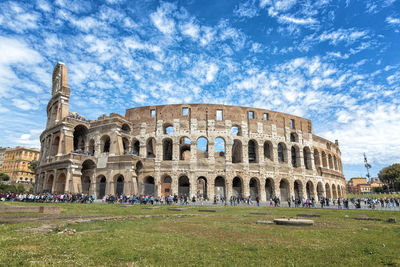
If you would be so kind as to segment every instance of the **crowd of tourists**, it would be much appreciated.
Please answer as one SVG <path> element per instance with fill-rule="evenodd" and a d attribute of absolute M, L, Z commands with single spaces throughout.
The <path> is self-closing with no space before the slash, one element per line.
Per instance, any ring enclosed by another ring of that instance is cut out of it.
<path fill-rule="evenodd" d="M 28 202 L 49 203 L 53 202 L 68 203 L 92 203 L 94 200 L 94 195 L 91 196 L 86 194 L 55 194 L 45 193 L 41 194 L 23 193 L 17 194 L 19 193 L 0 193 L 0 201 L 11 201 Z"/>
<path fill-rule="evenodd" d="M 217 195 L 211 200 L 201 195 L 197 197 L 194 196 L 190 198 L 188 195 L 173 195 L 157 197 L 150 195 L 128 195 L 122 194 L 117 196 L 109 194 L 100 199 L 99 202 L 111 204 L 114 203 L 128 204 L 173 205 L 188 205 L 192 204 L 201 205 L 260 206 L 260 200 L 258 196 L 254 198 L 250 196 L 246 197 L 238 196 L 231 196 L 228 201 L 221 195 Z M 313 197 L 310 199 L 303 199 L 293 198 L 283 202 L 278 196 L 267 200 L 266 206 L 277 207 L 281 206 L 309 208 L 346 208 L 344 209 L 368 207 L 372 209 L 379 208 L 383 209 L 400 208 L 400 198 L 340 198 L 336 199 L 326 198 L 322 198 L 317 202 Z M 24 193 L 0 193 L 0 201 L 10 201 L 31 202 L 48 203 L 52 202 L 69 203 L 93 203 L 96 199 L 94 194 L 90 195 L 81 193 L 77 194 L 58 194 L 44 193 L 40 194 Z"/>

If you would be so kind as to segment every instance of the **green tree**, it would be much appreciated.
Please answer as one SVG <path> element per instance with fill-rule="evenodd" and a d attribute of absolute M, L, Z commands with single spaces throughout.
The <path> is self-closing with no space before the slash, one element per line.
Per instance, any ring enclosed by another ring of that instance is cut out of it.
<path fill-rule="evenodd" d="M 383 182 L 392 185 L 392 186 L 393 191 L 395 189 L 394 186 L 396 182 L 400 182 L 400 164 L 398 163 L 396 163 L 382 169 L 378 174 L 379 179 Z"/>
<path fill-rule="evenodd" d="M 36 174 L 36 170 L 38 165 L 38 161 L 36 160 L 34 160 L 30 162 L 28 168 L 35 174 Z"/>
<path fill-rule="evenodd" d="M 3 173 L 0 173 L 0 180 L 6 181 L 10 180 L 10 178 L 7 174 Z"/>
<path fill-rule="evenodd" d="M 25 190 L 25 188 L 23 184 L 19 184 L 17 188 L 18 193 L 23 193 Z"/>

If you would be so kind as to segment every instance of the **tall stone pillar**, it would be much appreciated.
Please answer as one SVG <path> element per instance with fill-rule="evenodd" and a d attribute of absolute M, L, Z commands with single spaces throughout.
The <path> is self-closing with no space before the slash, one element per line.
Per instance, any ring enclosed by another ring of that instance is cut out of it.
<path fill-rule="evenodd" d="M 266 198 L 265 183 L 265 179 L 261 178 L 260 180 L 259 187 L 259 191 L 258 189 L 259 195 L 260 196 L 258 196 L 261 202 L 262 201 L 267 201 Z"/>

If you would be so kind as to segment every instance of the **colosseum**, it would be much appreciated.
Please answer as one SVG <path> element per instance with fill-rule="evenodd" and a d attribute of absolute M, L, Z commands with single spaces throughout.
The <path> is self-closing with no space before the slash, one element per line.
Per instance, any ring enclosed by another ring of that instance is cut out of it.
<path fill-rule="evenodd" d="M 199 197 L 203 196 L 211 200 L 217 195 L 228 199 L 232 196 L 259 197 L 262 202 L 277 196 L 283 201 L 290 199 L 318 199 L 322 197 L 337 198 L 345 195 L 345 184 L 338 141 L 332 142 L 314 134 L 310 120 L 288 114 L 261 109 L 245 107 L 214 104 L 185 104 L 137 107 L 126 110 L 125 116 L 113 113 L 108 116 L 104 115 L 95 120 L 88 120 L 78 114 L 69 111 L 70 90 L 67 79 L 67 67 L 62 63 L 57 63 L 52 76 L 52 96 L 47 107 L 47 125 L 40 137 L 41 151 L 35 186 L 35 192 L 72 193 L 81 193 L 94 194 L 96 198 L 102 198 L 108 194 L 118 195 L 122 194 L 151 195 L 158 197 L 173 194 Z"/>

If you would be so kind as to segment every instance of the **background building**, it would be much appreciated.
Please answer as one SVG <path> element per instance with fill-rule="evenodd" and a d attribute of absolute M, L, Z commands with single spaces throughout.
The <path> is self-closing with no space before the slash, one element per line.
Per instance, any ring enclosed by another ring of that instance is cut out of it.
<path fill-rule="evenodd" d="M 347 192 L 351 194 L 364 194 L 371 193 L 374 187 L 375 188 L 379 187 L 383 187 L 384 184 L 378 179 L 380 178 L 371 178 L 371 181 L 367 181 L 367 179 L 363 177 L 354 177 L 356 178 L 351 178 L 347 183 Z"/>
<path fill-rule="evenodd" d="M 26 148 L 17 146 L 16 148 L 11 149 L 7 149 L 4 154 L 4 158 L 2 166 L 1 171 L 9 176 L 12 181 L 19 182 L 31 182 L 31 183 L 35 182 L 35 175 L 29 168 L 29 163 L 35 160 L 39 160 L 39 150 L 31 148 Z"/>
<path fill-rule="evenodd" d="M 10 148 L 6 148 L 0 147 L 0 170 L 2 169 L 2 165 L 4 160 L 4 156 L 7 149 L 8 149 Z"/>

